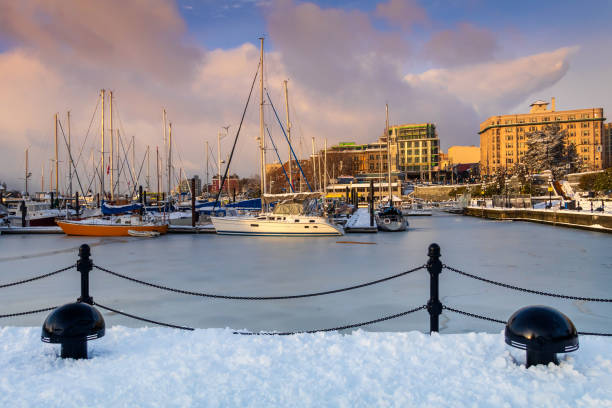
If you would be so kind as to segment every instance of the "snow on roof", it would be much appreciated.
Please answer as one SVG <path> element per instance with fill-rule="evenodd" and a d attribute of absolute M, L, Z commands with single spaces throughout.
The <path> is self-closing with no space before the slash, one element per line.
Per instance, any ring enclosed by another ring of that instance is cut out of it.
<path fill-rule="evenodd" d="M 580 336 L 580 350 L 567 354 L 559 354 L 560 365 L 525 367 L 525 352 L 505 345 L 503 332 L 495 334 L 475 333 L 431 335 L 413 331 L 394 333 L 355 331 L 350 334 L 324 333 L 287 336 L 241 336 L 228 329 L 200 329 L 190 332 L 164 328 L 130 328 L 115 326 L 107 329 L 105 337 L 88 343 L 90 360 L 59 359 L 59 346 L 40 342 L 40 327 L 0 327 L 0 375 L 1 381 L 0 406 L 38 406 L 71 407 L 94 406 L 314 406 L 491 407 L 504 406 L 539 407 L 612 406 L 612 338 Z"/>
<path fill-rule="evenodd" d="M 531 106 L 538 105 L 547 105 L 550 103 L 540 100 L 538 100 L 529 105 Z"/>

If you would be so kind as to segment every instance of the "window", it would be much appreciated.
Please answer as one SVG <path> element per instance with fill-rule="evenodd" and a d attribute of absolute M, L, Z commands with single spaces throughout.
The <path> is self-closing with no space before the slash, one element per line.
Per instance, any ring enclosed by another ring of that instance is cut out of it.
<path fill-rule="evenodd" d="M 421 153 L 423 156 L 427 155 L 427 149 L 423 149 L 422 148 Z"/>
<path fill-rule="evenodd" d="M 543 120 L 545 122 L 549 122 L 550 121 L 550 117 L 544 117 Z"/>
<path fill-rule="evenodd" d="M 507 150 L 506 152 L 506 156 L 513 156 L 513 152 L 511 150 Z"/>
<path fill-rule="evenodd" d="M 554 119 L 557 121 L 561 121 L 562 120 L 561 116 L 558 116 Z"/>
<path fill-rule="evenodd" d="M 587 122 L 582 122 L 581 124 L 581 128 L 589 128 L 590 126 L 591 125 Z"/>
<path fill-rule="evenodd" d="M 582 113 L 581 118 L 586 119 L 590 118 L 590 115 L 588 114 L 583 114 Z"/>
<path fill-rule="evenodd" d="M 506 146 L 506 148 L 510 148 L 509 149 L 513 148 L 513 144 L 511 143 L 507 143 Z"/>
<path fill-rule="evenodd" d="M 513 163 L 513 159 L 511 158 L 507 158 L 506 161 L 507 164 L 511 164 Z"/>
<path fill-rule="evenodd" d="M 568 115 L 568 120 L 575 120 L 575 116 L 574 115 L 570 115 L 569 117 Z"/>
<path fill-rule="evenodd" d="M 509 127 L 507 128 L 506 128 L 505 132 L 507 133 L 511 133 L 513 130 L 513 128 Z"/>
<path fill-rule="evenodd" d="M 507 141 L 511 141 L 513 140 L 513 136 L 511 135 L 507 135 L 506 139 Z"/>
<path fill-rule="evenodd" d="M 582 147 L 581 150 L 581 152 L 586 153 L 590 152 L 589 151 L 589 148 L 587 147 Z"/>
<path fill-rule="evenodd" d="M 524 119 L 519 119 L 518 118 L 517 123 L 524 123 Z"/>
<path fill-rule="evenodd" d="M 583 136 L 589 136 L 590 134 L 591 133 L 587 130 L 586 130 L 584 131 L 583 132 Z"/>

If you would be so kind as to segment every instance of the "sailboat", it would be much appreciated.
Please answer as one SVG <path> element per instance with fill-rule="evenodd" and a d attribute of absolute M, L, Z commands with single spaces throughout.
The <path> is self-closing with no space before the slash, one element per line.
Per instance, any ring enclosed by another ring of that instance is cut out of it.
<path fill-rule="evenodd" d="M 218 234 L 227 235 L 274 236 L 337 236 L 345 234 L 342 228 L 332 224 L 323 216 L 323 212 L 317 206 L 322 193 L 316 192 L 275 195 L 265 194 L 265 170 L 263 108 L 264 104 L 263 53 L 263 38 L 261 38 L 260 62 L 259 69 L 261 74 L 260 79 L 260 93 L 261 97 L 260 110 L 260 144 L 262 207 L 262 212 L 258 216 L 224 217 L 217 217 L 211 216 L 211 220 Z M 277 203 L 271 212 L 263 211 L 267 204 Z"/>
<path fill-rule="evenodd" d="M 387 141 L 388 177 L 388 205 L 379 210 L 376 216 L 377 225 L 379 230 L 389 232 L 404 231 L 407 229 L 408 223 L 405 219 L 400 209 L 393 206 L 393 197 L 391 183 L 391 170 L 390 147 L 390 141 L 388 119 L 388 105 L 386 105 L 386 124 L 385 129 Z"/>

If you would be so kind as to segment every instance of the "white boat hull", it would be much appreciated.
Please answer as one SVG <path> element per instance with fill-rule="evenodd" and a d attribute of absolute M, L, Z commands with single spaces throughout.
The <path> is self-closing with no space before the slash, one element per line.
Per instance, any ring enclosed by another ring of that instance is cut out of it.
<path fill-rule="evenodd" d="M 339 236 L 344 234 L 343 230 L 339 227 L 332 225 L 325 219 L 321 217 L 297 216 L 275 216 L 246 217 L 211 217 L 211 220 L 216 230 L 217 234 L 226 235 L 274 236 L 296 236 L 300 237 L 315 236 Z"/>
<path fill-rule="evenodd" d="M 377 225 L 379 230 L 388 232 L 405 231 L 407 228 L 407 223 L 405 220 L 399 221 L 392 221 L 388 219 L 382 219 L 377 216 L 376 222 L 377 220 Z"/>

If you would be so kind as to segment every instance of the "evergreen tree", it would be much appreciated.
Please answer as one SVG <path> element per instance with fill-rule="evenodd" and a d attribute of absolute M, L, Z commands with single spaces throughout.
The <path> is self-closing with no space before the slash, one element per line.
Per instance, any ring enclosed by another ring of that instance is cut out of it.
<path fill-rule="evenodd" d="M 567 130 L 561 129 L 559 125 L 555 124 L 546 126 L 543 130 L 539 130 L 532 132 L 526 134 L 527 139 L 526 143 L 528 148 L 523 160 L 526 167 L 530 173 L 538 173 L 547 170 L 551 171 L 554 179 L 559 179 L 568 173 L 578 171 L 582 166 L 574 144 L 567 141 Z"/>

